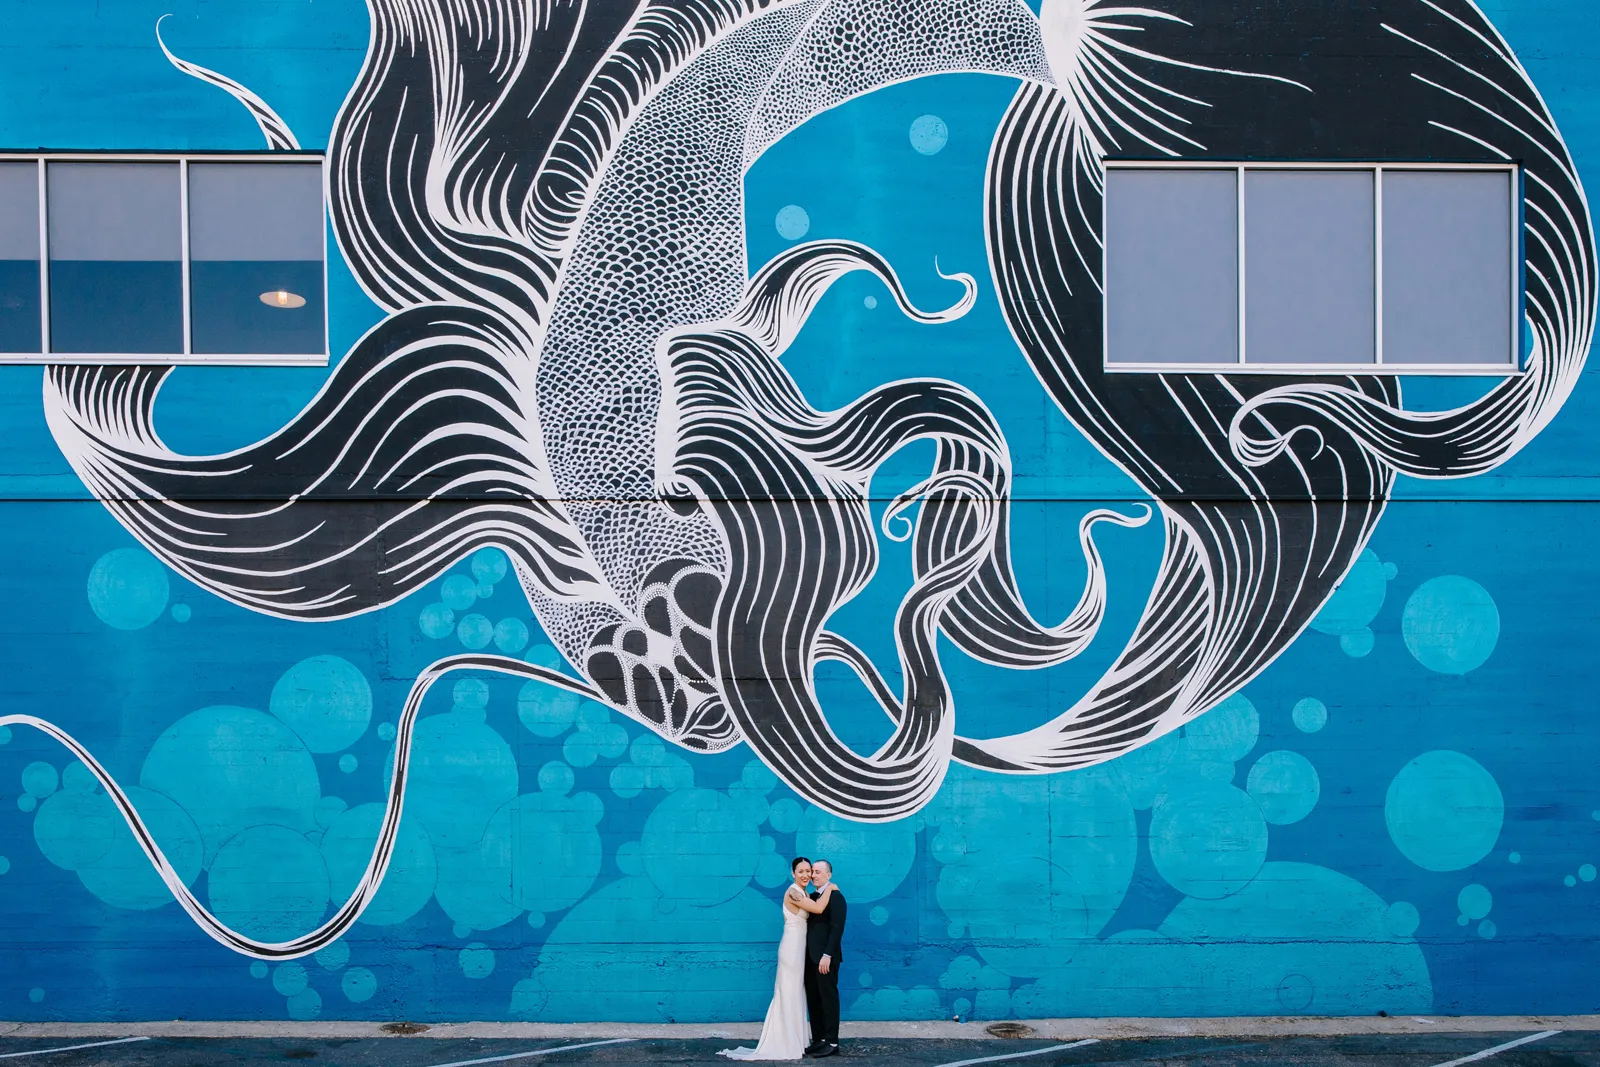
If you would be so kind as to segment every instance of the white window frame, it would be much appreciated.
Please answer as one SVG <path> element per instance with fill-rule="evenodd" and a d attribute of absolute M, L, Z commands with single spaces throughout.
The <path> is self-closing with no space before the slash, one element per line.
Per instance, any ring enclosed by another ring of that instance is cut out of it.
<path fill-rule="evenodd" d="M 198 353 L 192 352 L 189 219 L 189 164 L 194 163 L 222 163 L 317 164 L 321 170 L 321 187 L 326 190 L 326 157 L 320 152 L 275 151 L 270 153 L 252 152 L 216 153 L 159 152 L 133 153 L 109 152 L 0 152 L 0 163 L 33 162 L 37 165 L 41 320 L 41 352 L 0 353 L 0 365 L 103 365 L 296 366 L 328 366 L 329 358 L 328 249 L 325 196 L 322 208 L 322 262 L 323 352 L 315 353 L 263 354 L 243 353 Z M 47 165 L 53 162 L 143 163 L 178 163 L 180 180 L 180 218 L 183 351 L 175 353 L 57 353 L 50 350 L 49 231 Z"/>
<path fill-rule="evenodd" d="M 1525 292 L 1523 230 L 1523 196 L 1521 168 L 1515 163 L 1353 162 L 1262 162 L 1122 159 L 1104 161 L 1106 170 L 1180 169 L 1235 172 L 1237 205 L 1236 249 L 1238 301 L 1236 336 L 1237 361 L 1230 363 L 1152 363 L 1112 362 L 1109 350 L 1109 278 L 1105 263 L 1107 241 L 1106 196 L 1102 196 L 1101 232 L 1102 238 L 1102 366 L 1107 373 L 1244 373 L 1299 376 L 1361 374 L 1512 377 L 1525 373 L 1523 330 Z M 1247 363 L 1246 342 L 1245 173 L 1268 170 L 1316 172 L 1334 170 L 1363 171 L 1373 174 L 1374 300 L 1374 363 Z M 1507 173 L 1510 177 L 1508 220 L 1511 254 L 1510 335 L 1507 339 L 1507 360 L 1504 364 L 1388 363 L 1383 356 L 1383 175 L 1388 171 L 1413 172 L 1473 171 Z"/>

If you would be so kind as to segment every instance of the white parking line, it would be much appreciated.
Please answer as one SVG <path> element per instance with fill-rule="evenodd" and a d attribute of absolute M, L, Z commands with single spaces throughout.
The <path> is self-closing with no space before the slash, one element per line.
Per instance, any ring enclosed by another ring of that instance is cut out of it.
<path fill-rule="evenodd" d="M 1021 1052 L 1002 1055 L 957 1061 L 939 1065 L 937 1067 L 971 1067 L 971 1065 L 992 1063 L 1042 1055 L 1053 1052 L 1095 1044 L 1101 1040 L 1091 1038 L 1069 1043 Z"/>
<path fill-rule="evenodd" d="M 1499 1053 L 1527 1044 L 1555 1036 L 1562 1031 L 1550 1030 L 1522 1037 L 1481 1051 L 1470 1055 L 1435 1065 L 1433 1067 L 1456 1067 L 1491 1057 Z"/>
<path fill-rule="evenodd" d="M 0 1054 L 0 1059 L 6 1059 L 26 1057 L 61 1052 L 147 1041 L 152 1039 L 146 1036 L 136 1036 L 125 1038 L 59 1047 Z"/>
<path fill-rule="evenodd" d="M 432 1067 L 472 1067 L 476 1065 L 505 1062 L 601 1046 L 632 1042 L 634 1038 L 616 1038 L 573 1045 L 561 1046 L 515 1053 L 437 1064 Z"/>

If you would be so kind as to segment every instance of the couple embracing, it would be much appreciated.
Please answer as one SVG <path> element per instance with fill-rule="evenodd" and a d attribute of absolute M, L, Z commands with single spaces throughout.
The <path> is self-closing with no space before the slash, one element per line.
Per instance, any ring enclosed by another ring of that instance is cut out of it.
<path fill-rule="evenodd" d="M 820 859 L 814 863 L 801 856 L 791 863 L 792 884 L 786 889 L 782 904 L 784 920 L 774 991 L 757 1047 L 723 1050 L 720 1055 L 742 1060 L 795 1060 L 803 1056 L 820 1057 L 838 1054 L 839 1002 L 838 977 L 847 907 L 844 896 L 832 882 L 831 862 Z M 808 1017 L 811 1043 L 804 1044 Z"/>

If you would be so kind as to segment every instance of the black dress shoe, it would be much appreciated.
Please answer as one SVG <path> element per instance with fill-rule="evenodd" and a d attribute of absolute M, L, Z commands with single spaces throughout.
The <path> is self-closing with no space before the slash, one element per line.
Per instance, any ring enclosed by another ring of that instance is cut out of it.
<path fill-rule="evenodd" d="M 827 1042 L 820 1040 L 814 1041 L 803 1050 L 803 1055 L 808 1056 L 812 1056 L 820 1049 L 826 1046 Z"/>
<path fill-rule="evenodd" d="M 816 1051 L 808 1054 L 813 1058 L 820 1058 L 839 1054 L 839 1049 L 838 1045 L 830 1043 L 825 1043 Z"/>

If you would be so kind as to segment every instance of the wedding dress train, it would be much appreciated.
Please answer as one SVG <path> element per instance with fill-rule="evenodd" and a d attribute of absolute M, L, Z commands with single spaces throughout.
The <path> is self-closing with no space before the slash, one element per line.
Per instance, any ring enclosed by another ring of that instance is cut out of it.
<path fill-rule="evenodd" d="M 784 926 L 779 948 L 774 994 L 767 1012 L 758 1044 L 755 1048 L 744 1047 L 722 1050 L 719 1055 L 738 1060 L 797 1060 L 802 1058 L 807 1044 L 806 1034 L 808 1021 L 804 993 L 804 976 L 807 918 L 805 912 L 796 912 L 783 904 Z"/>

